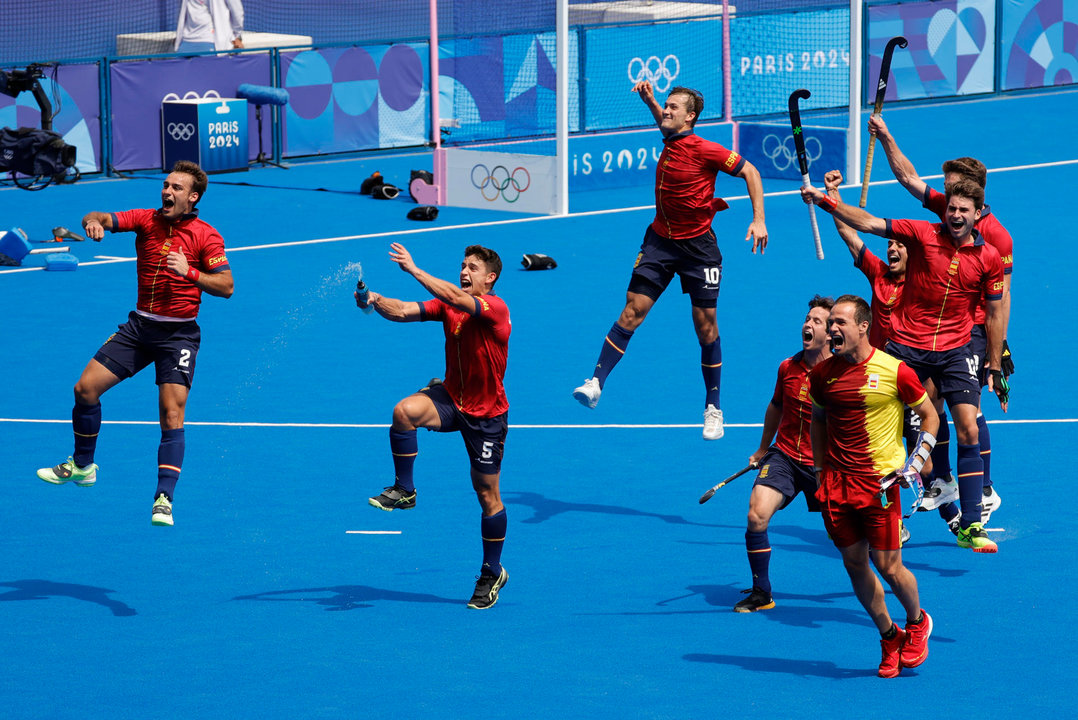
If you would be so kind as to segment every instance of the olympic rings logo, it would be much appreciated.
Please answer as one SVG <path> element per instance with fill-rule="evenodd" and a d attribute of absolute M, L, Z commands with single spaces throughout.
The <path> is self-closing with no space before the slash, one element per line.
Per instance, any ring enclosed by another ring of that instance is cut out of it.
<path fill-rule="evenodd" d="M 167 131 L 174 141 L 185 141 L 191 138 L 195 133 L 195 128 L 193 124 L 189 123 L 177 123 L 173 122 L 168 124 Z"/>
<path fill-rule="evenodd" d="M 199 99 L 203 97 L 208 98 L 215 98 L 220 99 L 219 93 L 215 90 L 209 89 L 201 96 L 195 91 L 189 91 L 185 92 L 182 98 L 175 92 L 169 92 L 162 97 L 162 102 L 187 100 L 192 99 Z"/>
<path fill-rule="evenodd" d="M 515 168 L 510 172 L 505 166 L 499 165 L 489 169 L 484 164 L 476 164 L 471 171 L 471 179 L 473 186 L 477 188 L 485 200 L 492 202 L 500 197 L 506 202 L 511 203 L 516 202 L 519 198 L 530 186 L 531 178 L 527 169 L 519 166 Z"/>
<path fill-rule="evenodd" d="M 777 171 L 782 171 L 796 164 L 796 149 L 793 142 L 792 134 L 782 139 L 773 134 L 769 134 L 762 140 L 762 149 L 764 156 L 771 160 L 774 167 Z M 805 147 L 806 159 L 809 166 L 822 155 L 822 144 L 818 138 L 805 135 Z"/>
<path fill-rule="evenodd" d="M 666 92 L 672 85 L 674 80 L 680 72 L 680 63 L 676 55 L 671 54 L 660 60 L 657 56 L 650 56 L 645 60 L 639 57 L 635 57 L 630 60 L 627 69 L 627 73 L 631 82 L 635 83 L 645 80 L 651 83 L 658 92 Z"/>

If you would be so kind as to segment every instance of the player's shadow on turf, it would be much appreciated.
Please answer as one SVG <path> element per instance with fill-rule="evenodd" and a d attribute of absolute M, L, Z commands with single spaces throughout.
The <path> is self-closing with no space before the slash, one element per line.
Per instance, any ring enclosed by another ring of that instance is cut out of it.
<path fill-rule="evenodd" d="M 873 677 L 877 674 L 874 670 L 862 668 L 846 668 L 840 667 L 829 661 L 797 660 L 788 658 L 768 657 L 754 657 L 698 653 L 683 655 L 684 660 L 693 662 L 710 663 L 735 666 L 754 673 L 779 673 L 803 677 L 816 677 L 838 679 L 849 679 L 863 677 Z"/>
<path fill-rule="evenodd" d="M 776 608 L 758 612 L 768 620 L 795 627 L 814 629 L 822 628 L 827 623 L 837 623 L 867 626 L 871 624 L 861 609 L 827 606 L 832 602 L 840 600 L 847 602 L 855 597 L 850 591 L 824 594 L 804 594 L 783 592 L 775 596 Z M 704 612 L 733 612 L 734 605 L 745 597 L 734 584 L 726 585 L 694 585 L 686 587 L 687 593 L 657 602 L 657 606 L 670 609 L 656 611 L 627 613 L 632 614 L 690 614 Z M 698 601 L 693 598 L 699 598 L 716 610 L 677 609 L 680 602 L 687 600 Z M 794 605 L 796 601 L 809 602 L 814 605 Z"/>
<path fill-rule="evenodd" d="M 127 617 L 137 615 L 135 610 L 121 601 L 108 597 L 114 590 L 70 583 L 60 583 L 38 579 L 0 582 L 0 587 L 14 588 L 11 591 L 0 593 L 0 601 L 47 600 L 51 598 L 65 597 L 101 605 L 110 610 L 115 617 Z"/>
<path fill-rule="evenodd" d="M 392 601 L 396 602 L 461 604 L 461 600 L 443 598 L 432 595 L 387 590 L 361 585 L 343 585 L 327 587 L 272 591 L 236 597 L 232 600 L 243 600 L 277 602 L 307 602 L 322 606 L 328 611 L 338 611 L 374 607 L 377 601 Z M 328 594 L 321 597 L 317 594 Z"/>
<path fill-rule="evenodd" d="M 534 512 L 533 516 L 520 522 L 528 524 L 536 524 L 544 522 L 560 514 L 571 512 L 580 512 L 654 518 L 673 524 L 718 528 L 728 528 L 732 526 L 692 522 L 680 516 L 647 512 L 628 507 L 591 503 L 574 503 L 551 499 L 534 492 L 509 492 L 502 495 L 506 502 L 531 507 Z"/>

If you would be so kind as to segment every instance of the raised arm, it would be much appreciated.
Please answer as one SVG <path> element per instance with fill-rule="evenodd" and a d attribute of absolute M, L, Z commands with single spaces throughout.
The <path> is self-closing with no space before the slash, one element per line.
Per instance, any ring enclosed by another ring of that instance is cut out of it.
<path fill-rule="evenodd" d="M 840 220 L 835 216 L 834 221 L 840 237 L 846 245 L 854 259 L 856 261 L 864 247 L 864 243 L 854 230 Z M 825 186 L 828 196 L 837 202 L 842 200 L 839 189 L 843 179 L 841 171 L 832 169 L 825 174 Z"/>
<path fill-rule="evenodd" d="M 661 125 L 662 119 L 662 107 L 657 101 L 654 96 L 652 84 L 649 81 L 643 80 L 637 82 L 632 89 L 632 92 L 638 93 L 641 99 L 649 108 L 657 125 Z"/>
<path fill-rule="evenodd" d="M 760 173 L 753 164 L 746 160 L 737 176 L 744 179 L 753 209 L 753 218 L 748 229 L 745 240 L 752 240 L 752 252 L 756 253 L 757 247 L 762 255 L 768 243 L 768 234 L 765 223 L 764 204 L 764 195 Z"/>
<path fill-rule="evenodd" d="M 417 267 L 407 249 L 401 243 L 392 243 L 390 257 L 402 270 L 410 274 L 426 289 L 435 297 L 452 306 L 464 312 L 472 313 L 476 312 L 476 298 L 457 285 L 435 277 Z"/>
<path fill-rule="evenodd" d="M 884 219 L 876 217 L 866 211 L 830 197 L 815 187 L 809 186 L 803 186 L 800 190 L 804 202 L 815 204 L 832 214 L 835 218 L 850 226 L 856 231 L 869 233 L 885 237 L 887 230 L 887 223 Z"/>
<path fill-rule="evenodd" d="M 878 115 L 871 115 L 868 124 L 869 132 L 875 136 L 882 146 L 893 173 L 898 181 L 919 201 L 923 201 L 927 185 L 919 176 L 909 159 L 902 153 L 882 117 Z"/>

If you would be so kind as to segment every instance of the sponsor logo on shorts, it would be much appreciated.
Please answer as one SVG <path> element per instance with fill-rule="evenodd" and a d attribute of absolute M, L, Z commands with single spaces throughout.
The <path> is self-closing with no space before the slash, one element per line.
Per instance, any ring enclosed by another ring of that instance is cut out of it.
<path fill-rule="evenodd" d="M 759 479 L 763 479 L 767 478 L 769 472 L 770 464 L 765 464 L 759 472 Z"/>

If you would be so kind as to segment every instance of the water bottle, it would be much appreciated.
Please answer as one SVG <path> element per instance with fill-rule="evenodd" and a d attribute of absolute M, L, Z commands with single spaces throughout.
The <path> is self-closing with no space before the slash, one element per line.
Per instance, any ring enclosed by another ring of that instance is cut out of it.
<path fill-rule="evenodd" d="M 364 313 L 369 314 L 372 312 L 373 308 L 369 303 L 369 290 L 363 281 L 361 279 L 357 281 L 356 288 L 356 301 L 357 307 L 360 307 Z"/>

